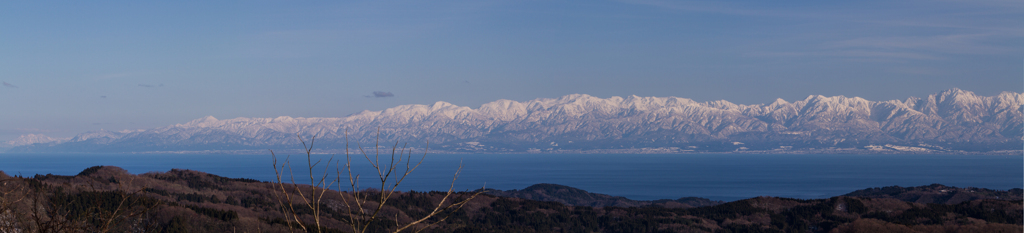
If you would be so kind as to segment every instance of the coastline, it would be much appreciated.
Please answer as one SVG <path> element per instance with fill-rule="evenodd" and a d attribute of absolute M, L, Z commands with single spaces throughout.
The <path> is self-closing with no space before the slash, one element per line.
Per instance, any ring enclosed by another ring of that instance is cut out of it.
<path fill-rule="evenodd" d="M 776 154 L 862 154 L 923 155 L 977 155 L 1024 156 L 1024 150 L 1007 150 L 980 152 L 976 151 L 943 151 L 937 150 L 915 151 L 883 150 L 878 150 L 850 148 L 812 149 L 784 150 L 785 149 L 765 150 L 704 151 L 684 150 L 665 148 L 633 148 L 629 149 L 605 149 L 571 150 L 560 149 L 556 150 L 506 151 L 496 151 L 478 150 L 474 151 L 456 150 L 436 150 L 432 149 L 426 150 L 427 154 L 763 154 L 767 155 Z M 0 152 L 0 155 L 5 154 L 200 154 L 206 154 L 213 155 L 220 154 L 241 155 L 270 154 L 270 150 L 253 150 L 189 150 L 167 151 L 141 151 L 117 152 Z M 344 154 L 346 150 L 329 150 L 313 149 L 312 154 Z M 272 150 L 276 153 L 305 153 L 300 149 L 287 149 L 285 150 Z M 421 154 L 425 151 L 419 148 L 413 148 L 411 152 L 406 151 L 406 153 Z M 350 150 L 349 154 L 361 154 L 356 150 Z"/>

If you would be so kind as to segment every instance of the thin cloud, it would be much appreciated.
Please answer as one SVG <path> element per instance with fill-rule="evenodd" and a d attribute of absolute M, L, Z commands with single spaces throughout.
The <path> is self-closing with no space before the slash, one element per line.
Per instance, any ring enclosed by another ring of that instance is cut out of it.
<path fill-rule="evenodd" d="M 954 54 L 998 54 L 1013 50 L 1010 48 L 1000 47 L 984 43 L 993 35 L 985 34 L 950 34 L 952 35 L 922 36 L 911 37 L 907 36 L 899 37 L 871 37 L 857 38 L 840 41 L 825 43 L 824 46 L 828 48 L 849 49 L 861 49 L 887 51 L 900 50 L 906 50 L 935 53 Z"/>
<path fill-rule="evenodd" d="M 121 78 L 127 77 L 135 75 L 136 74 L 130 73 L 113 73 L 111 74 L 105 74 L 97 77 L 97 79 L 101 80 L 105 80 Z"/>
<path fill-rule="evenodd" d="M 919 7 L 916 12 L 877 10 L 878 5 L 821 4 L 798 8 L 756 7 L 725 2 L 706 1 L 632 0 L 619 0 L 625 3 L 643 5 L 678 11 L 705 12 L 739 16 L 760 17 L 765 20 L 775 20 L 782 19 L 809 22 L 803 32 L 826 32 L 839 28 L 853 33 L 825 33 L 829 36 L 814 35 L 808 36 L 798 33 L 784 34 L 777 38 L 765 38 L 780 41 L 803 41 L 799 44 L 766 48 L 755 48 L 743 55 L 750 57 L 840 57 L 857 59 L 906 61 L 948 59 L 962 55 L 984 55 L 1015 54 L 1020 52 L 1019 47 L 1014 47 L 1012 42 L 1024 38 L 1024 29 L 1013 18 L 1019 16 L 1023 5 L 1014 0 L 991 0 L 985 1 L 949 0 L 926 3 L 904 3 L 904 7 Z"/>
<path fill-rule="evenodd" d="M 390 92 L 378 91 L 374 91 L 372 94 L 374 95 L 368 95 L 364 97 L 373 98 L 377 98 L 394 97 L 394 94 Z"/>
<path fill-rule="evenodd" d="M 911 60 L 941 60 L 945 58 L 922 52 L 898 51 L 871 50 L 859 49 L 846 49 L 844 50 L 831 50 L 807 52 L 752 52 L 743 54 L 747 57 L 788 58 L 803 57 L 834 57 L 850 59 L 863 62 L 893 62 Z"/>
<path fill-rule="evenodd" d="M 696 12 L 707 12 L 733 15 L 756 16 L 780 16 L 789 17 L 798 16 L 797 12 L 786 12 L 767 10 L 762 10 L 745 8 L 740 5 L 730 4 L 719 2 L 676 1 L 648 0 L 625 0 L 620 2 L 631 4 L 644 5 L 667 9 Z"/>
<path fill-rule="evenodd" d="M 14 129 L 0 129 L 0 134 L 27 134 L 25 133 L 31 134 L 48 133 L 61 132 L 57 130 L 48 129 L 26 128 L 16 128 Z"/>
<path fill-rule="evenodd" d="M 748 52 L 743 55 L 750 57 L 834 57 L 861 58 L 870 60 L 879 59 L 886 61 L 933 60 L 941 60 L 960 55 L 990 55 L 1011 53 L 1017 49 L 989 42 L 1005 40 L 1011 37 L 987 33 L 975 33 L 973 34 L 954 34 L 919 36 L 882 36 L 850 38 L 832 41 L 820 42 L 813 46 L 804 47 L 801 51 L 758 51 Z"/>
<path fill-rule="evenodd" d="M 881 51 L 859 50 L 849 50 L 836 53 L 839 56 L 853 58 L 864 58 L 869 59 L 876 58 L 880 59 L 915 60 L 940 60 L 944 57 L 933 56 L 926 53 L 910 52 L 895 52 Z"/>
<path fill-rule="evenodd" d="M 18 86 L 5 82 L 3 82 L 3 86 L 5 86 L 11 88 L 19 88 Z"/>
<path fill-rule="evenodd" d="M 138 86 L 143 87 L 149 88 L 162 87 L 165 85 L 161 84 L 157 85 L 143 84 L 138 84 Z"/>

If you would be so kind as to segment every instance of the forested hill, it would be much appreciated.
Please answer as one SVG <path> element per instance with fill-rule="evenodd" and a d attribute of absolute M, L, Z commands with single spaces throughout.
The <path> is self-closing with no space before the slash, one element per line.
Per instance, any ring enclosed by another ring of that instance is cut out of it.
<path fill-rule="evenodd" d="M 984 199 L 1019 201 L 1024 197 L 1024 191 L 1020 188 L 1016 188 L 1005 191 L 972 187 L 964 188 L 947 186 L 939 184 L 933 184 L 926 186 L 908 187 L 892 186 L 877 188 L 872 188 L 854 191 L 844 196 L 849 196 L 873 198 L 892 198 L 904 201 L 920 203 L 957 204 L 970 201 Z"/>
<path fill-rule="evenodd" d="M 637 207 L 655 205 L 671 208 L 686 208 L 718 205 L 725 202 L 696 197 L 686 197 L 673 200 L 665 199 L 661 200 L 645 201 L 631 200 L 624 197 L 593 193 L 588 192 L 584 190 L 562 185 L 554 184 L 535 184 L 521 190 L 488 190 L 486 194 L 505 197 L 512 197 L 531 200 L 559 202 L 568 205 L 579 206 L 602 207 L 610 206 L 619 207 Z"/>
<path fill-rule="evenodd" d="M 0 172 L 0 232 L 295 232 L 300 226 L 313 227 L 319 225 L 320 232 L 352 232 L 346 224 L 359 210 L 347 209 L 345 203 L 352 203 L 353 193 L 328 191 L 314 208 L 307 207 L 301 198 L 310 196 L 309 186 L 277 185 L 245 178 L 229 178 L 188 170 L 175 170 L 134 175 L 116 167 L 91 167 L 74 176 L 40 175 L 32 177 L 12 177 Z M 1022 200 L 1005 200 L 1006 193 L 1019 196 L 1019 190 L 997 191 L 955 204 L 927 203 L 920 198 L 912 202 L 877 195 L 903 196 L 940 187 L 934 185 L 925 187 L 868 189 L 855 192 L 848 196 L 808 200 L 771 197 L 760 197 L 701 207 L 674 207 L 666 205 L 645 205 L 633 207 L 598 207 L 566 205 L 558 202 L 485 195 L 471 199 L 460 209 L 449 209 L 421 224 L 412 224 L 426 232 L 1022 232 Z M 368 232 L 386 232 L 425 216 L 442 201 L 460 201 L 470 197 L 472 193 L 457 193 L 444 200 L 444 192 L 402 192 L 391 196 Z M 605 200 L 608 196 L 557 185 L 544 184 L 508 193 L 531 192 L 554 196 L 570 193 L 577 197 L 588 197 L 592 200 Z M 366 190 L 357 194 L 375 195 L 378 191 Z M 374 206 L 376 201 L 363 202 L 364 206 Z M 985 199 L 991 195 L 1000 199 Z"/>

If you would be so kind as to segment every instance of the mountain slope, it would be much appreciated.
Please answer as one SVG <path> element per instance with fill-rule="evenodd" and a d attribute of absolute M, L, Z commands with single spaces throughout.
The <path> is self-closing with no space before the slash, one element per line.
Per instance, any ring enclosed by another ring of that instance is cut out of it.
<path fill-rule="evenodd" d="M 1007 92 L 988 97 L 957 89 L 951 89 L 922 98 L 912 97 L 906 100 L 871 101 L 856 97 L 812 95 L 802 100 L 791 102 L 779 99 L 770 104 L 742 105 L 723 101 L 698 102 L 680 97 L 613 97 L 604 99 L 582 94 L 574 94 L 555 99 L 538 99 L 522 102 L 500 99 L 475 109 L 439 101 L 430 105 L 403 105 L 380 111 L 365 111 L 342 118 L 309 118 L 297 117 L 217 119 L 211 116 L 167 127 L 129 131 L 103 131 L 84 133 L 66 141 L 25 145 L 12 148 L 8 152 L 117 152 L 294 149 L 300 145 L 295 135 L 317 136 L 318 149 L 337 150 L 344 148 L 346 132 L 353 141 L 365 145 L 372 143 L 379 130 L 382 142 L 409 142 L 410 146 L 422 148 L 429 142 L 432 151 L 519 152 L 650 149 L 667 152 L 687 151 L 794 150 L 845 148 L 918 152 L 1020 150 L 1024 136 L 1024 94 Z"/>
<path fill-rule="evenodd" d="M 0 143 L 0 148 L 9 147 L 37 144 L 44 143 L 58 143 L 69 140 L 68 138 L 54 138 L 50 137 L 40 134 L 25 134 L 27 135 L 22 135 L 17 138 L 13 140 L 2 143 Z"/>

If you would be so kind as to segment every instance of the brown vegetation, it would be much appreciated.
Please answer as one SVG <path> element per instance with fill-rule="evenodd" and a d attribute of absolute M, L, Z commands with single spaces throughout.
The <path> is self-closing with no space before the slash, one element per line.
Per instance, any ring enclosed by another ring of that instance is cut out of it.
<path fill-rule="evenodd" d="M 326 205 L 334 195 L 341 199 L 330 203 L 344 206 L 344 217 L 335 218 L 355 232 L 366 232 L 372 228 L 385 229 L 394 232 L 409 230 L 418 232 L 444 221 L 468 202 L 483 192 L 475 192 L 468 195 L 454 194 L 454 184 L 461 170 L 461 164 L 452 179 L 451 185 L 445 194 L 430 211 L 414 216 L 393 211 L 386 210 L 388 203 L 397 194 L 396 189 L 413 171 L 421 165 L 426 156 L 426 151 L 416 164 L 412 166 L 412 150 L 403 146 L 399 151 L 398 142 L 391 148 L 390 157 L 381 161 L 380 143 L 375 143 L 373 158 L 360 147 L 358 147 L 362 155 L 376 171 L 380 185 L 378 190 L 363 190 L 358 187 L 359 176 L 352 174 L 351 156 L 346 143 L 346 160 L 345 169 L 348 175 L 349 192 L 331 192 L 330 187 L 336 183 L 339 190 L 344 190 L 342 186 L 342 171 L 332 157 L 326 161 L 323 173 L 314 175 L 314 171 L 322 161 L 313 162 L 312 152 L 316 137 L 311 138 L 309 145 L 299 136 L 306 154 L 309 185 L 304 187 L 297 184 L 288 159 L 279 167 L 276 156 L 271 150 L 276 177 L 274 196 L 286 216 L 285 222 L 291 229 L 293 220 L 298 227 L 307 232 L 324 232 L 324 227 L 328 225 L 326 216 L 332 208 Z M 394 212 L 394 228 L 380 226 L 382 214 L 389 214 Z M 301 218 L 304 214 L 296 208 L 297 203 L 309 210 L 309 217 Z M 335 162 L 334 180 L 329 179 L 331 162 Z M 289 173 L 290 183 L 283 182 L 285 168 Z M 404 160 L 404 169 L 400 168 Z"/>
<path fill-rule="evenodd" d="M 760 197 L 710 206 L 690 208 L 668 208 L 657 205 L 634 207 L 592 207 L 487 195 L 482 195 L 464 202 L 462 210 L 447 212 L 427 219 L 434 225 L 419 225 L 422 232 L 1021 232 L 1024 219 L 1021 201 L 986 199 L 967 201 L 958 204 L 916 203 L 887 198 L 842 197 L 808 200 L 768 197 Z M 34 177 L 13 177 L 0 173 L 0 232 L 303 232 L 297 223 L 305 224 L 308 232 L 315 232 L 316 221 L 313 209 L 300 200 L 299 191 L 309 198 L 312 186 L 285 184 L 286 190 L 297 201 L 290 207 L 276 201 L 275 192 L 280 192 L 280 183 L 222 177 L 196 171 L 175 169 L 167 172 L 131 175 L 119 167 L 91 167 L 76 176 L 39 175 Z M 366 232 L 391 232 L 430 214 L 447 197 L 461 203 L 475 193 L 460 192 L 403 192 L 395 191 L 380 209 L 377 219 L 367 225 Z M 347 221 L 354 212 L 348 210 L 344 203 L 353 201 L 353 193 L 322 190 L 323 197 L 319 202 L 320 232 L 354 232 Z M 364 196 L 380 198 L 380 190 L 362 190 Z M 371 198 L 363 204 L 375 208 L 381 203 Z M 281 210 L 291 207 L 295 212 Z"/>
<path fill-rule="evenodd" d="M 871 188 L 854 191 L 844 196 L 851 196 L 877 198 L 892 198 L 910 202 L 921 203 L 957 204 L 968 201 L 986 199 L 993 199 L 1014 201 L 1024 199 L 1024 190 L 1017 188 L 1011 189 L 1007 191 L 994 190 L 974 187 L 963 188 L 947 186 L 939 184 L 933 184 L 928 186 L 908 187 L 892 186 L 877 188 Z"/>
<path fill-rule="evenodd" d="M 551 201 L 574 206 L 607 207 L 611 206 L 616 207 L 640 207 L 654 205 L 670 208 L 686 208 L 718 205 L 725 202 L 719 201 L 714 201 L 709 199 L 696 197 L 688 197 L 672 200 L 666 199 L 650 201 L 643 201 L 631 200 L 624 197 L 607 195 L 605 194 L 591 193 L 584 190 L 562 185 L 541 183 L 543 184 L 535 184 L 521 190 L 497 190 L 491 189 L 487 190 L 488 194 L 496 196 L 509 197 L 541 201 Z"/>

